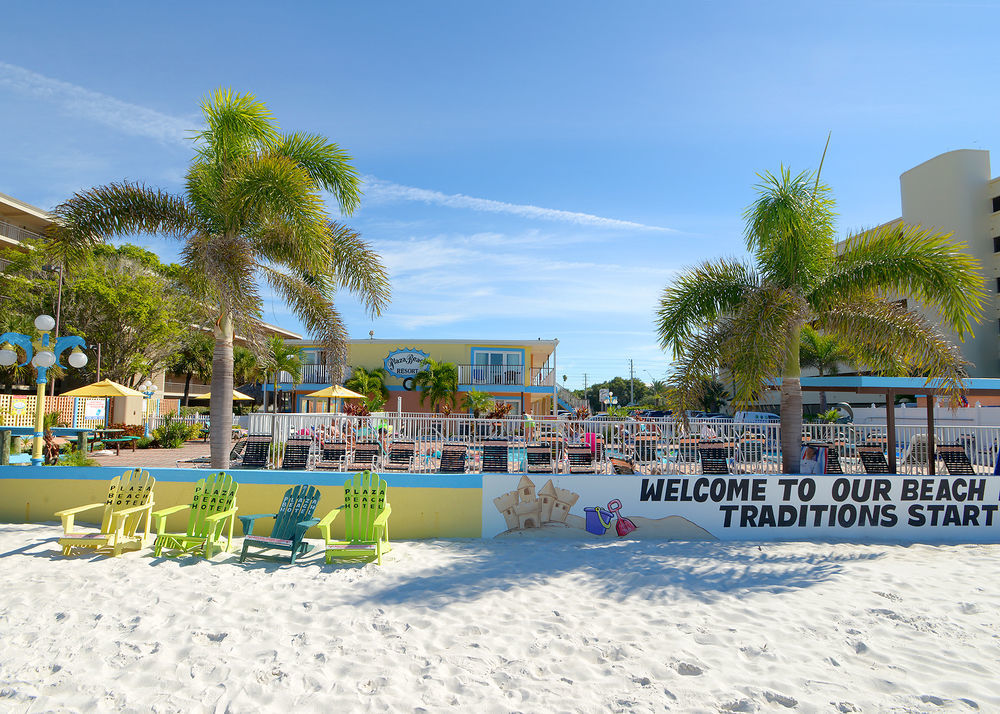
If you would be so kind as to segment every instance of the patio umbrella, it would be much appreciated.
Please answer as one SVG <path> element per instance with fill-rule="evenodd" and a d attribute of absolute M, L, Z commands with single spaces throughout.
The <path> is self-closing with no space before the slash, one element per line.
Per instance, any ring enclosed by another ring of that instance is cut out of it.
<path fill-rule="evenodd" d="M 83 398 L 104 398 L 106 402 L 105 407 L 105 427 L 108 427 L 108 410 L 107 400 L 113 397 L 127 396 L 144 398 L 143 393 L 120 384 L 111 380 L 103 380 L 64 393 L 60 396 L 65 396 Z"/>
<path fill-rule="evenodd" d="M 233 392 L 233 401 L 254 401 L 253 397 L 244 394 L 234 389 Z M 188 398 L 192 399 L 196 399 L 200 400 L 204 399 L 211 400 L 211 392 L 207 392 L 200 395 L 193 395 Z"/>
<path fill-rule="evenodd" d="M 360 394 L 344 387 L 340 385 L 334 385 L 305 395 L 308 398 L 327 398 L 328 413 L 330 409 L 330 400 L 334 398 L 343 399 L 365 398 L 365 395 Z"/>

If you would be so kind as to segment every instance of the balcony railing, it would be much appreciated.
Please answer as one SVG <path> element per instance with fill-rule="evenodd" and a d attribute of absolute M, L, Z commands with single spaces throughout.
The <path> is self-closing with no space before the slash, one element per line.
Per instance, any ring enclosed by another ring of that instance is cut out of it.
<path fill-rule="evenodd" d="M 44 240 L 44 237 L 37 233 L 11 224 L 0 219 L 0 234 L 8 238 L 21 242 L 29 240 Z"/>
<path fill-rule="evenodd" d="M 493 366 L 489 365 L 458 365 L 459 386 L 483 386 L 487 387 L 508 386 L 512 387 L 533 386 L 553 386 L 554 380 L 552 369 L 548 367 L 540 368 L 530 368 L 520 365 Z"/>

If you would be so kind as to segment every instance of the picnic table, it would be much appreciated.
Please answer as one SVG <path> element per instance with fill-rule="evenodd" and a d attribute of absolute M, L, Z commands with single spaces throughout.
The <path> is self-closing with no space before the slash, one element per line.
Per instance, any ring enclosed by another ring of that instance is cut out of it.
<path fill-rule="evenodd" d="M 122 437 L 106 438 L 101 439 L 101 440 L 105 446 L 112 445 L 114 446 L 116 452 L 116 456 L 120 456 L 120 450 L 123 445 L 131 445 L 132 451 L 135 452 L 137 443 L 139 437 L 135 436 L 120 436 Z M 115 430 L 119 432 L 124 430 Z"/>

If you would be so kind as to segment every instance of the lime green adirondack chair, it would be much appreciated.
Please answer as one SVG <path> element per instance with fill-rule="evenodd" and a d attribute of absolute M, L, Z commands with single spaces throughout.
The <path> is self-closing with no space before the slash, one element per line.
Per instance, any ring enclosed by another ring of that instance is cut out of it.
<path fill-rule="evenodd" d="M 326 544 L 326 563 L 331 563 L 334 558 L 375 560 L 381 565 L 382 554 L 390 550 L 388 534 L 388 520 L 391 510 L 387 497 L 387 484 L 377 473 L 365 471 L 357 474 L 344 484 L 344 505 L 326 515 L 317 525 Z M 330 526 L 342 511 L 345 519 L 345 540 L 335 540 L 330 538 Z"/>
<path fill-rule="evenodd" d="M 149 537 L 155 479 L 148 472 L 137 468 L 115 478 L 110 482 L 107 499 L 104 503 L 96 503 L 60 511 L 54 514 L 61 518 L 65 536 L 58 541 L 64 555 L 69 556 L 73 547 L 79 547 L 99 549 L 111 546 L 113 556 L 119 556 L 126 546 L 137 549 L 142 547 L 143 539 Z M 100 528 L 98 532 L 74 532 L 74 522 L 76 514 L 103 507 L 104 511 Z M 145 514 L 145 535 L 135 535 L 143 514 Z"/>
<path fill-rule="evenodd" d="M 192 503 L 168 508 L 151 514 L 156 521 L 156 539 L 154 543 L 154 556 L 160 556 L 164 548 L 177 551 L 174 555 L 201 550 L 205 558 L 211 559 L 216 552 L 227 552 L 231 549 L 236 510 L 236 498 L 238 485 L 229 474 L 218 472 L 198 481 L 195 485 Z M 191 509 L 186 533 L 165 533 L 166 516 L 185 509 Z M 226 531 L 226 544 L 224 548 L 216 545 Z"/>

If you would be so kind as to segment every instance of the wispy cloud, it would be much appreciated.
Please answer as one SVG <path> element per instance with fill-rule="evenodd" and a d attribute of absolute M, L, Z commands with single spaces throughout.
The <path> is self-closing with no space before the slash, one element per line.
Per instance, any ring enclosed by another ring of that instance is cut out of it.
<path fill-rule="evenodd" d="M 454 208 L 484 212 L 508 214 L 527 218 L 568 223 L 577 225 L 619 229 L 666 232 L 675 232 L 674 229 L 578 212 L 574 212 L 525 204 L 516 204 L 489 199 L 473 197 L 462 194 L 446 194 L 442 192 L 397 184 L 368 176 L 365 180 L 365 193 L 367 199 L 379 202 L 414 201 Z"/>
<path fill-rule="evenodd" d="M 169 115 L 141 106 L 125 102 L 108 95 L 97 92 L 66 82 L 50 78 L 15 65 L 0 62 L 0 86 L 56 104 L 64 111 L 76 117 L 83 117 L 130 135 L 147 137 L 169 144 L 182 144 L 194 126 L 193 121 Z"/>

